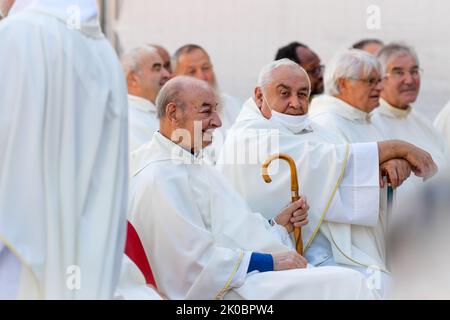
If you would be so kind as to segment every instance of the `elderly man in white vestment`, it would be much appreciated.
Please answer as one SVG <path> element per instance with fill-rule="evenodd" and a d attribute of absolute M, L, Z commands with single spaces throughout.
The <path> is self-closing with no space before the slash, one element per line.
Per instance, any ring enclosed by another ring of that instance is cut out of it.
<path fill-rule="evenodd" d="M 414 50 L 406 45 L 393 43 L 385 46 L 378 54 L 378 58 L 384 70 L 384 76 L 383 89 L 381 93 L 380 107 L 374 110 L 371 119 L 374 125 L 380 130 L 385 139 L 400 139 L 411 143 L 425 150 L 431 154 L 439 169 L 444 172 L 450 165 L 450 153 L 445 141 L 440 134 L 426 116 L 417 111 L 412 105 L 416 100 L 420 92 L 421 80 L 421 71 L 418 57 Z"/>
<path fill-rule="evenodd" d="M 142 145 L 150 141 L 154 134 L 159 128 L 159 123 L 156 114 L 155 100 L 158 94 L 163 85 L 168 81 L 170 74 L 164 67 L 164 63 L 156 48 L 145 45 L 132 49 L 122 55 L 121 60 L 122 66 L 124 70 L 128 88 L 129 118 L 129 149 L 130 154 Z"/>
<path fill-rule="evenodd" d="M 189 76 L 208 82 L 215 90 L 219 98 L 219 114 L 223 125 L 215 131 L 213 142 L 208 148 L 205 154 L 214 163 L 218 154 L 226 138 L 227 130 L 232 126 L 240 112 L 242 103 L 233 97 L 220 91 L 213 65 L 209 55 L 205 49 L 195 44 L 188 44 L 179 48 L 174 54 L 172 58 L 173 75 L 178 76 L 182 75 Z"/>
<path fill-rule="evenodd" d="M 375 143 L 348 144 L 322 127 L 310 121 L 307 114 L 310 90 L 309 79 L 306 72 L 294 62 L 284 59 L 265 66 L 261 72 L 254 96 L 246 102 L 236 123 L 230 132 L 216 166 L 247 201 L 253 211 L 264 213 L 267 219 L 273 218 L 280 206 L 288 202 L 290 198 L 291 176 L 288 166 L 283 163 L 274 168 L 272 184 L 267 185 L 260 176 L 261 165 L 269 155 L 283 153 L 291 156 L 297 165 L 300 190 L 307 198 L 310 207 L 309 224 L 302 230 L 305 256 L 310 263 L 316 266 L 340 265 L 366 272 L 376 288 L 384 295 L 384 290 L 380 284 L 382 276 L 375 269 L 385 269 L 384 253 L 372 231 L 377 225 L 379 220 L 378 204 L 380 195 L 379 164 L 387 164 L 394 169 L 399 168 L 397 158 L 412 163 L 420 175 L 428 176 L 433 170 L 433 162 L 427 154 L 406 143 L 398 141 L 387 141 Z"/>
<path fill-rule="evenodd" d="M 374 124 L 370 117 L 371 112 L 375 110 L 380 104 L 380 96 L 383 89 L 382 66 L 375 56 L 358 49 L 353 49 L 338 54 L 332 59 L 325 73 L 325 89 L 326 95 L 313 101 L 309 114 L 312 120 L 335 134 L 348 143 L 357 143 L 379 141 L 390 139 L 401 139 L 401 136 L 387 136 Z M 386 251 L 385 239 L 388 222 L 391 217 L 387 216 L 388 205 L 386 187 L 381 192 L 379 204 L 379 220 L 374 229 L 366 229 L 371 232 L 380 251 Z M 409 162 L 399 159 L 397 167 L 393 169 L 390 163 L 382 165 L 381 172 L 390 171 L 389 179 L 393 188 L 403 188 L 402 184 L 410 176 L 412 168 Z M 384 258 L 381 263 L 386 263 Z"/>
<path fill-rule="evenodd" d="M 435 120 L 434 124 L 437 129 L 443 136 L 445 140 L 447 145 L 447 149 L 449 149 L 450 151 L 450 100 L 449 102 L 438 115 Z"/>
<path fill-rule="evenodd" d="M 201 150 L 210 143 L 212 131 L 221 125 L 217 109 L 218 102 L 214 90 L 206 82 L 188 77 L 178 77 L 169 81 L 162 89 L 157 100 L 158 115 L 160 119 L 160 129 L 151 141 L 136 152 L 133 166 L 134 176 L 131 181 L 130 219 L 140 236 L 152 267 L 159 290 L 170 299 L 362 299 L 378 297 L 367 286 L 363 277 L 356 271 L 333 267 L 306 269 L 307 261 L 293 250 L 289 232 L 307 222 L 308 205 L 303 197 L 287 207 L 279 206 L 276 217 L 270 222 L 259 214 L 253 213 L 241 197 L 214 168 L 202 163 Z"/>
<path fill-rule="evenodd" d="M 0 299 L 111 299 L 117 284 L 124 247 L 126 224 L 127 180 L 127 116 L 126 85 L 116 54 L 102 33 L 98 22 L 96 2 L 92 0 L 0 0 L 1 13 L 8 16 L 0 24 L 0 68 L 3 79 L 0 100 Z"/>

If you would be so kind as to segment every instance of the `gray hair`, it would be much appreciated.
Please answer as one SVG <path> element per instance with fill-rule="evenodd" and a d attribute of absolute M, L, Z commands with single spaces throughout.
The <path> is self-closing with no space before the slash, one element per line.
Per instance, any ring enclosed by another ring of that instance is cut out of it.
<path fill-rule="evenodd" d="M 139 73 L 140 69 L 140 65 L 142 60 L 146 55 L 151 54 L 157 54 L 157 50 L 154 48 L 147 45 L 143 45 L 132 49 L 124 53 L 121 57 L 121 64 L 126 77 L 130 72 Z"/>
<path fill-rule="evenodd" d="M 166 115 L 166 109 L 167 105 L 171 103 L 175 103 L 178 107 L 184 110 L 186 106 L 184 96 L 186 92 L 192 92 L 194 88 L 199 88 L 199 87 L 213 90 L 211 86 L 206 82 L 192 77 L 184 76 L 177 76 L 166 83 L 159 92 L 156 101 L 157 115 L 158 119 L 164 118 Z"/>
<path fill-rule="evenodd" d="M 287 67 L 294 71 L 304 74 L 308 82 L 309 88 L 311 92 L 311 82 L 308 74 L 298 63 L 286 58 L 284 58 L 279 60 L 271 62 L 263 67 L 259 75 L 258 81 L 258 85 L 261 89 L 265 90 L 268 85 L 273 81 L 273 75 L 274 71 L 281 67 Z"/>
<path fill-rule="evenodd" d="M 391 59 L 392 58 L 397 57 L 403 55 L 409 55 L 413 57 L 416 61 L 418 65 L 419 64 L 419 60 L 417 54 L 413 48 L 407 45 L 400 43 L 391 43 L 383 47 L 377 55 L 378 59 L 380 62 L 385 72 L 387 72 L 387 68 L 388 64 Z"/>
<path fill-rule="evenodd" d="M 325 89 L 325 93 L 332 96 L 336 96 L 340 93 L 339 88 L 339 79 L 365 79 L 375 70 L 382 74 L 382 68 L 380 63 L 374 55 L 358 49 L 351 49 L 338 54 L 337 54 L 327 66 L 324 77 Z"/>

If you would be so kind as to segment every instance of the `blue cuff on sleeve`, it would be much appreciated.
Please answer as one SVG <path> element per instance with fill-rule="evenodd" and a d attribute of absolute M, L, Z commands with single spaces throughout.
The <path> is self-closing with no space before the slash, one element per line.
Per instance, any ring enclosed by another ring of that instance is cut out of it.
<path fill-rule="evenodd" d="M 265 272 L 275 271 L 274 270 L 274 263 L 272 255 L 268 254 L 256 253 L 252 253 L 250 260 L 250 262 L 247 273 L 250 273 L 254 271 Z"/>

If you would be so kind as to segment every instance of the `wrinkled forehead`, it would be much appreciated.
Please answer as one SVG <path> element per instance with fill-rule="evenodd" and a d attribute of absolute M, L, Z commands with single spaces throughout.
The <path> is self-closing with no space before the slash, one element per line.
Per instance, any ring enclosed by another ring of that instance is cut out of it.
<path fill-rule="evenodd" d="M 216 106 L 218 102 L 218 98 L 216 93 L 214 89 L 208 84 L 205 82 L 201 84 L 197 83 L 187 85 L 184 89 L 183 95 L 185 99 L 193 103 L 198 106 L 205 104 L 209 104 L 213 106 Z"/>
<path fill-rule="evenodd" d="M 299 68 L 294 68 L 287 66 L 282 66 L 272 71 L 272 80 L 269 85 L 270 87 L 275 88 L 282 86 L 287 87 L 294 90 L 306 89 L 310 89 L 310 84 L 309 77 L 306 72 Z"/>
<path fill-rule="evenodd" d="M 391 56 L 388 60 L 387 66 L 392 69 L 393 68 L 409 68 L 420 65 L 419 64 L 419 62 L 416 57 L 412 54 L 408 52 L 404 51 L 399 51 Z"/>
<path fill-rule="evenodd" d="M 170 60 L 170 55 L 168 51 L 164 48 L 162 46 L 156 45 L 149 45 L 150 47 L 155 49 L 158 53 L 161 58 L 165 61 Z"/>
<path fill-rule="evenodd" d="M 194 65 L 202 64 L 207 63 L 211 63 L 210 59 L 207 53 L 200 49 L 194 49 L 194 50 L 182 54 L 179 58 L 178 64 L 181 66 L 186 67 Z"/>
<path fill-rule="evenodd" d="M 159 54 L 156 49 L 150 49 L 150 50 L 144 53 L 142 57 L 141 62 L 147 65 L 149 65 L 151 66 L 155 64 L 163 64 L 163 60 L 161 56 Z"/>

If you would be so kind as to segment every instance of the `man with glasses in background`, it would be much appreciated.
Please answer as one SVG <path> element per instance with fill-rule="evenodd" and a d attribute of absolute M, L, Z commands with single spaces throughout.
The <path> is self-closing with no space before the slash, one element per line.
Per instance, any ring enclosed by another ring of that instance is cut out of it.
<path fill-rule="evenodd" d="M 385 139 L 398 139 L 406 141 L 415 145 L 430 153 L 441 172 L 449 166 L 450 160 L 449 151 L 443 138 L 426 116 L 420 113 L 414 108 L 411 105 L 416 101 L 420 91 L 422 70 L 416 53 L 412 48 L 403 44 L 393 43 L 385 46 L 378 54 L 378 58 L 384 70 L 384 74 L 383 89 L 381 93 L 380 106 L 371 114 L 371 120 L 378 129 Z M 400 201 L 410 193 L 414 187 L 420 183 L 419 179 L 412 177 L 397 193 L 397 199 Z"/>

